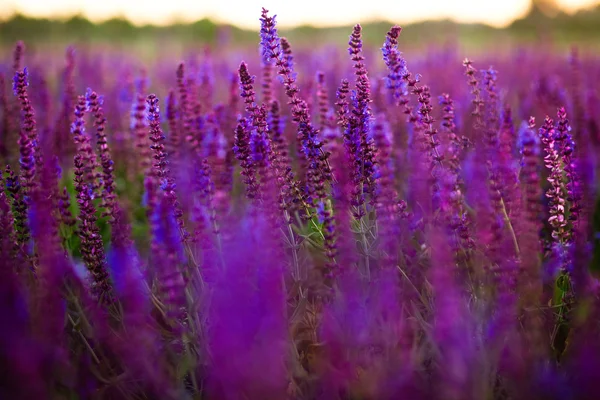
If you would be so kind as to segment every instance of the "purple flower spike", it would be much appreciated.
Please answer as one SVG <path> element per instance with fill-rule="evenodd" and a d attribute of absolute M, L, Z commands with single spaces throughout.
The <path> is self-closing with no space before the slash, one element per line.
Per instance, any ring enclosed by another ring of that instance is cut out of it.
<path fill-rule="evenodd" d="M 153 143 L 150 148 L 153 152 L 153 162 L 151 168 L 151 175 L 161 187 L 173 210 L 173 214 L 182 235 L 182 240 L 186 241 L 190 235 L 185 228 L 185 223 L 183 219 L 183 212 L 179 203 L 175 189 L 175 182 L 168 167 L 167 155 L 164 144 L 165 138 L 161 126 L 161 120 L 158 105 L 158 98 L 153 93 L 147 96 L 148 112 L 148 117 L 150 132 L 149 140 Z"/>
<path fill-rule="evenodd" d="M 269 56 L 274 62 L 282 79 L 292 112 L 293 120 L 298 125 L 298 135 L 299 141 L 308 163 L 307 182 L 308 194 L 310 198 L 324 199 L 326 195 L 325 191 L 327 185 L 331 180 L 331 171 L 328 161 L 329 154 L 322 150 L 322 143 L 318 138 L 318 131 L 313 127 L 308 109 L 307 102 L 299 96 L 299 89 L 293 69 L 292 52 L 287 40 L 279 39 L 272 27 L 275 23 L 273 19 L 268 17 L 268 11 L 263 9 L 261 20 L 261 27 L 266 31 L 273 32 L 273 36 L 269 36 L 271 43 L 269 47 Z"/>
<path fill-rule="evenodd" d="M 96 148 L 100 158 L 100 165 L 102 170 L 102 174 L 96 178 L 102 190 L 100 195 L 102 199 L 102 206 L 105 210 L 103 215 L 111 215 L 116 199 L 114 171 L 114 164 L 109 147 L 105 130 L 106 124 L 106 120 L 102 106 L 102 98 L 95 92 L 88 88 L 86 95 L 86 102 L 87 108 L 94 118 L 94 126 L 96 130 Z"/>
<path fill-rule="evenodd" d="M 29 86 L 27 68 L 20 72 L 16 72 L 14 77 L 13 90 L 19 101 L 22 117 L 21 122 L 19 142 L 20 148 L 20 157 L 19 161 L 21 168 L 21 175 L 23 178 L 23 189 L 27 192 L 31 191 L 36 185 L 34 181 L 36 172 L 41 166 L 42 162 L 39 145 L 35 115 L 34 110 L 29 97 L 27 87 Z"/>
<path fill-rule="evenodd" d="M 86 170 L 87 162 L 83 155 L 79 153 L 74 158 L 75 175 L 74 180 L 79 210 L 78 220 L 80 225 L 78 231 L 81 241 L 81 251 L 83 260 L 89 272 L 90 272 L 92 293 L 104 305 L 109 306 L 114 303 L 114 298 L 112 290 L 112 285 L 105 257 L 102 239 L 97 223 L 96 208 L 93 201 L 91 188 L 86 180 Z M 83 101 L 79 101 L 83 108 Z"/>

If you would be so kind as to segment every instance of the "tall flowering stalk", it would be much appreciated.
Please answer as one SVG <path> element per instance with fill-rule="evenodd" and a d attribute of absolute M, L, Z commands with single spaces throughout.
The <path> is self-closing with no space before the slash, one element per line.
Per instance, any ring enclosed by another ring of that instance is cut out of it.
<path fill-rule="evenodd" d="M 247 114 L 252 121 L 252 126 L 249 138 L 249 145 L 250 157 L 245 156 L 243 135 L 236 135 L 236 147 L 238 158 L 242 163 L 243 173 L 249 178 L 252 170 L 256 171 L 256 179 L 247 179 L 251 186 L 247 188 L 260 194 L 260 207 L 267 211 L 277 202 L 283 214 L 283 221 L 288 230 L 289 237 L 286 238 L 292 249 L 294 269 L 294 278 L 299 282 L 299 263 L 297 253 L 296 237 L 291 226 L 292 222 L 290 214 L 292 210 L 294 179 L 291 170 L 280 152 L 287 153 L 285 149 L 285 142 L 281 136 L 280 127 L 274 126 L 275 132 L 269 132 L 267 110 L 264 103 L 258 107 L 255 103 L 255 95 L 253 87 L 254 77 L 250 76 L 246 64 L 242 63 L 239 70 L 240 84 L 240 94 L 244 101 Z M 277 227 L 279 218 L 272 213 L 269 220 L 273 226 Z M 273 136 L 269 137 L 269 133 L 276 133 L 278 142 L 273 146 L 272 140 Z M 275 102 L 276 123 L 279 124 L 278 105 Z M 251 168 L 246 168 L 249 162 Z"/>
<path fill-rule="evenodd" d="M 573 183 L 569 180 L 576 177 L 567 170 L 565 166 L 572 163 L 573 142 L 569 133 L 570 129 L 565 110 L 562 108 L 558 110 L 558 120 L 555 126 L 551 117 L 546 117 L 545 122 L 538 132 L 546 153 L 544 162 L 550 173 L 547 179 L 551 185 L 546 194 L 550 201 L 549 217 L 548 221 L 552 227 L 553 251 L 556 257 L 559 267 L 553 301 L 557 309 L 555 327 L 553 334 L 553 346 L 558 358 L 562 356 L 569 331 L 570 319 L 574 304 L 573 277 L 574 272 L 573 255 L 573 226 L 569 224 L 568 214 L 573 203 L 573 196 L 569 194 L 569 188 L 573 189 Z M 575 213 L 578 205 L 574 204 Z"/>
<path fill-rule="evenodd" d="M 288 143 L 284 135 L 284 129 L 280 113 L 279 102 L 273 99 L 268 116 L 268 133 L 272 143 L 271 164 L 273 166 L 279 191 L 278 196 L 278 205 L 283 214 L 283 222 L 286 229 L 287 227 L 287 238 L 289 246 L 291 249 L 294 279 L 299 282 L 301 278 L 300 273 L 300 258 L 298 254 L 299 245 L 297 235 L 294 231 L 294 221 L 293 216 L 296 212 L 303 218 L 307 219 L 310 217 L 309 208 L 305 195 L 300 188 L 300 184 L 292 171 L 288 148 Z M 333 244 L 333 237 L 330 238 L 329 244 Z M 302 287 L 299 285 L 299 291 L 302 296 Z"/>
<path fill-rule="evenodd" d="M 96 149 L 100 157 L 100 164 L 102 172 L 99 181 L 99 185 L 101 190 L 102 206 L 105 210 L 103 214 L 108 215 L 112 214 L 113 209 L 116 199 L 114 168 L 114 163 L 110 151 L 105 130 L 106 126 L 106 120 L 102 106 L 103 104 L 103 98 L 89 88 L 86 93 L 86 104 L 89 111 L 94 118 L 94 125 L 96 132 Z"/>
<path fill-rule="evenodd" d="M 407 68 L 405 61 L 398 49 L 398 38 L 401 32 L 401 27 L 395 26 L 388 31 L 382 50 L 384 61 L 388 69 L 388 74 L 386 78 L 386 84 L 392 94 L 394 101 L 403 107 L 403 111 L 407 116 L 407 122 L 414 127 L 417 141 L 422 141 L 423 149 L 429 160 L 430 182 L 433 205 L 433 209 L 440 208 L 440 176 L 443 172 L 443 156 L 440 149 L 440 144 L 437 139 L 437 130 L 434 126 L 435 121 L 432 114 L 433 109 L 429 87 L 425 85 L 418 85 L 419 77 L 413 77 Z M 417 111 L 409 104 L 408 93 L 416 95 L 419 106 Z"/>
<path fill-rule="evenodd" d="M 149 139 L 153 144 L 149 147 L 153 152 L 153 162 L 151 168 L 151 174 L 163 192 L 173 211 L 173 216 L 179 228 L 182 240 L 188 240 L 189 234 L 185 228 L 185 224 L 182 210 L 175 191 L 175 183 L 168 166 L 167 155 L 164 144 L 165 139 L 161 126 L 160 114 L 158 104 L 159 100 L 153 93 L 147 96 L 148 112 L 148 118 L 150 135 Z"/>
<path fill-rule="evenodd" d="M 470 254 L 475 245 L 471 231 L 471 219 L 467 213 L 463 190 L 463 183 L 461 179 L 461 156 L 465 146 L 465 142 L 458 137 L 455 116 L 454 102 L 449 94 L 443 94 L 439 100 L 443 113 L 442 131 L 447 137 L 448 145 L 445 153 L 447 157 L 445 165 L 448 173 L 445 175 L 444 184 L 444 190 L 447 198 L 443 200 L 443 203 L 448 205 L 446 212 L 448 226 L 454 235 L 450 241 L 451 246 L 454 253 L 455 262 L 460 265 L 469 261 Z"/>
<path fill-rule="evenodd" d="M 269 54 L 269 49 L 267 40 L 268 36 L 267 27 L 261 27 L 260 36 L 260 50 L 262 70 L 262 80 L 261 84 L 262 92 L 262 99 L 263 103 L 269 105 L 274 100 L 273 93 L 272 83 L 273 77 L 273 64 Z"/>
<path fill-rule="evenodd" d="M 575 155 L 575 143 L 571 134 L 571 128 L 564 106 L 557 111 L 557 117 L 555 142 L 559 152 L 562 166 L 564 173 L 564 188 L 566 196 L 565 198 L 568 209 L 566 215 L 568 224 L 566 228 L 567 232 L 564 239 L 568 244 L 566 250 L 574 245 L 577 235 L 582 233 L 577 230 L 580 223 L 581 199 L 581 180 L 578 174 L 578 161 Z M 571 265 L 571 273 L 575 265 Z"/>
<path fill-rule="evenodd" d="M 274 61 L 282 80 L 291 108 L 293 120 L 298 125 L 298 135 L 300 139 L 302 152 L 308 163 L 307 180 L 309 198 L 320 201 L 324 200 L 327 183 L 331 180 L 331 172 L 328 162 L 328 154 L 322 150 L 322 143 L 319 139 L 317 129 L 313 127 L 306 102 L 300 96 L 291 58 L 291 52 L 287 50 L 288 46 L 283 44 L 277 33 L 275 17 L 268 17 L 268 10 L 263 8 L 261 18 L 261 32 L 267 56 Z"/>
<path fill-rule="evenodd" d="M 6 189 L 11 199 L 12 211 L 14 214 L 14 226 L 16 238 L 16 242 L 17 250 L 27 254 L 29 249 L 25 247 L 29 244 L 30 236 L 30 230 L 27 221 L 28 204 L 26 200 L 26 196 L 21 185 L 20 179 L 13 171 L 10 166 L 7 166 L 5 170 L 5 183 Z"/>
<path fill-rule="evenodd" d="M 350 86 L 348 79 L 342 79 L 340 85 L 336 91 L 335 114 L 335 118 L 338 128 L 336 135 L 328 138 L 327 149 L 331 154 L 331 162 L 333 166 L 333 172 L 337 183 L 333 186 L 341 187 L 340 180 L 344 177 L 341 175 L 346 175 L 346 167 L 348 163 L 348 159 L 353 153 L 347 151 L 347 143 L 346 139 L 349 132 L 350 102 L 349 100 Z M 343 186 L 344 193 L 348 189 Z"/>
<path fill-rule="evenodd" d="M 92 188 L 85 178 L 85 160 L 81 154 L 77 154 L 74 158 L 75 175 L 74 179 L 77 196 L 77 201 L 79 208 L 79 214 L 77 218 L 79 222 L 78 231 L 81 242 L 81 248 L 82 258 L 91 275 L 91 291 L 93 295 L 97 297 L 102 304 L 109 305 L 113 304 L 112 286 L 107 268 L 102 239 L 97 225 L 96 208 L 93 203 Z"/>
<path fill-rule="evenodd" d="M 518 257 L 520 253 L 519 247 L 512 221 L 510 220 L 504 199 L 503 187 L 498 172 L 498 158 L 497 153 L 499 123 L 497 105 L 498 96 L 496 86 L 497 73 L 491 68 L 484 73 L 484 83 L 487 102 L 484 100 L 479 81 L 476 76 L 477 72 L 471 60 L 465 59 L 463 63 L 468 82 L 471 87 L 472 101 L 474 108 L 471 114 L 474 118 L 474 128 L 479 132 L 483 133 L 486 146 L 489 194 L 496 217 L 491 221 L 491 229 L 492 235 L 490 253 L 493 262 L 498 263 L 501 257 L 499 246 L 503 239 L 503 230 L 507 229 L 513 245 L 514 256 Z"/>
<path fill-rule="evenodd" d="M 268 119 L 266 106 L 263 103 L 256 111 L 253 124 L 255 129 L 251 138 L 251 143 L 253 158 L 257 165 L 261 179 L 261 186 L 265 187 L 264 191 L 269 191 L 269 184 L 272 178 L 276 176 L 279 171 L 272 170 L 273 162 L 275 157 L 273 153 L 271 140 L 268 134 L 268 128 L 267 121 Z M 275 165 L 276 167 L 280 165 Z"/>
<path fill-rule="evenodd" d="M 246 111 L 252 123 L 252 127 L 246 126 L 241 121 L 236 130 L 236 139 L 234 150 L 242 165 L 242 175 L 246 176 L 247 196 L 252 199 L 260 198 L 263 209 L 268 209 L 276 200 L 283 214 L 283 221 L 287 229 L 288 240 L 293 258 L 293 277 L 299 284 L 300 276 L 297 239 L 292 227 L 291 211 L 294 200 L 294 190 L 296 182 L 288 164 L 286 144 L 279 125 L 279 107 L 276 101 L 271 102 L 271 118 L 274 125 L 271 132 L 265 103 L 259 106 L 255 104 L 256 99 L 253 86 L 254 77 L 250 75 L 246 63 L 241 63 L 239 70 L 240 94 L 244 102 Z M 261 30 L 263 63 L 271 63 L 270 50 L 271 34 L 275 27 L 265 24 Z M 272 218 L 271 223 L 276 226 L 276 218 Z M 302 195 L 298 192 L 297 199 L 302 199 Z M 299 285 L 299 292 L 302 294 L 302 289 Z M 275 180 L 275 187 L 270 183 Z M 261 196 L 256 198 L 255 193 Z"/>
<path fill-rule="evenodd" d="M 21 167 L 22 187 L 26 194 L 30 192 L 36 186 L 34 182 L 36 171 L 41 165 L 41 159 L 34 111 L 28 96 L 27 88 L 29 84 L 28 79 L 28 72 L 26 68 L 24 70 L 16 72 L 13 84 L 13 90 L 19 101 L 22 117 L 19 142 L 20 148 L 20 158 L 19 162 Z"/>
<path fill-rule="evenodd" d="M 391 150 L 394 144 L 394 140 L 390 126 L 381 118 L 373 126 L 373 135 L 377 150 L 376 157 L 378 160 L 378 168 L 376 172 L 379 176 L 379 181 L 376 206 L 377 216 L 378 233 L 381 241 L 380 247 L 383 251 L 383 260 L 382 265 L 389 268 L 397 265 L 398 260 L 399 238 L 400 232 L 398 223 L 402 217 L 402 213 L 398 212 L 400 203 L 398 191 L 395 185 L 395 173 L 396 173 Z M 382 117 L 380 113 L 377 117 Z"/>
<path fill-rule="evenodd" d="M 252 161 L 258 173 L 258 178 L 256 181 L 258 193 L 262 193 L 261 187 L 266 186 L 273 176 L 277 176 L 277 172 L 270 169 L 273 160 L 271 139 L 268 137 L 267 112 L 265 105 L 257 106 L 253 84 L 255 77 L 250 75 L 246 64 L 242 63 L 239 68 L 240 86 L 240 95 L 243 99 L 245 104 L 246 112 L 251 119 L 252 127 L 250 135 L 250 146 L 252 157 Z"/>
<path fill-rule="evenodd" d="M 246 187 L 246 197 L 252 200 L 257 199 L 259 195 L 258 191 L 257 174 L 256 167 L 251 157 L 250 140 L 250 134 L 251 130 L 249 122 L 246 118 L 241 118 L 239 121 L 235 131 L 235 135 L 233 151 L 240 163 L 242 169 L 241 173 L 244 178 L 244 183 Z"/>
<path fill-rule="evenodd" d="M 71 210 L 71 199 L 67 187 L 63 187 L 62 194 L 61 192 L 58 200 L 58 204 L 59 212 L 61 217 L 60 219 L 61 223 L 68 227 L 73 227 L 76 225 L 76 221 L 73 217 Z"/>
<path fill-rule="evenodd" d="M 206 233 L 209 232 L 220 240 L 220 230 L 217 218 L 217 214 L 214 203 L 215 189 L 215 185 L 212 179 L 212 170 L 207 160 L 203 159 L 198 173 L 198 177 L 196 181 L 198 197 L 198 202 L 194 210 L 195 216 L 194 218 L 197 224 L 197 230 L 199 226 L 203 231 L 195 232 L 197 237 Z"/>
<path fill-rule="evenodd" d="M 288 144 L 284 135 L 284 124 L 281 118 L 281 112 L 279 102 L 275 100 L 271 102 L 269 113 L 268 127 L 273 145 L 273 151 L 278 154 L 278 158 L 282 165 L 283 166 L 290 166 L 290 160 L 288 148 Z"/>
<path fill-rule="evenodd" d="M 82 157 L 86 184 L 90 185 L 92 191 L 91 195 L 95 197 L 100 187 L 100 183 L 98 171 L 99 165 L 96 154 L 93 149 L 91 142 L 91 138 L 85 128 L 85 114 L 88 109 L 88 104 L 84 96 L 78 96 L 78 100 L 75 109 L 75 118 L 72 125 L 71 131 L 73 139 L 76 145 L 78 154 Z"/>
<path fill-rule="evenodd" d="M 432 115 L 433 107 L 431 103 L 431 96 L 429 87 L 425 85 L 421 86 L 416 86 L 417 80 L 411 80 L 408 76 L 407 83 L 409 87 L 414 86 L 412 90 L 412 94 L 416 95 L 419 105 L 418 113 L 420 118 L 420 121 L 424 128 L 423 133 L 425 136 L 427 144 L 425 145 L 430 162 L 431 183 L 433 206 L 435 209 L 441 206 L 441 201 L 439 196 L 440 188 L 440 176 L 443 172 L 443 156 L 440 149 L 440 143 L 437 139 L 437 130 L 434 126 L 434 119 Z"/>
<path fill-rule="evenodd" d="M 521 156 L 520 164 L 521 202 L 523 206 L 523 213 L 524 221 L 519 222 L 523 228 L 519 239 L 522 250 L 521 261 L 521 278 L 518 284 L 519 290 L 522 294 L 520 301 L 522 307 L 537 307 L 543 287 L 541 281 L 542 276 L 540 254 L 542 254 L 542 248 L 540 238 L 543 227 L 542 222 L 541 153 L 540 139 L 536 131 L 536 122 L 534 117 L 530 117 L 527 122 L 523 121 L 518 137 L 518 146 Z M 523 323 L 526 328 L 528 341 L 537 354 L 542 354 L 547 351 L 544 340 L 540 337 L 543 333 L 542 311 L 532 311 L 524 314 L 524 319 Z"/>
<path fill-rule="evenodd" d="M 4 189 L 6 186 L 6 181 L 2 173 L 0 175 L 0 228 L 4 233 L 2 241 L 0 243 L 3 246 L 1 250 L 3 255 L 5 256 L 10 254 L 13 257 L 18 255 L 17 251 L 19 250 L 18 239 L 16 229 L 17 227 L 15 217 L 11 206 L 11 202 Z"/>
<path fill-rule="evenodd" d="M 399 103 L 405 94 L 406 88 L 405 82 L 403 76 L 407 73 L 406 62 L 402 56 L 398 49 L 398 38 L 403 28 L 394 25 L 388 32 L 382 49 L 383 60 L 388 70 L 388 73 L 385 80 L 387 89 L 391 91 L 394 101 Z"/>
<path fill-rule="evenodd" d="M 543 144 L 546 154 L 544 157 L 545 166 L 551 171 L 547 179 L 551 186 L 546 193 L 546 197 L 550 199 L 550 207 L 549 212 L 550 216 L 548 220 L 553 229 L 552 238 L 558 242 L 563 243 L 567 243 L 570 233 L 567 229 L 568 221 L 566 215 L 566 194 L 563 182 L 563 171 L 561 161 L 561 153 L 560 142 L 558 142 L 553 119 L 547 116 L 543 125 L 539 131 L 540 138 Z"/>
<path fill-rule="evenodd" d="M 352 207 L 352 200 L 350 195 L 354 186 L 350 174 L 345 174 L 345 167 L 347 164 L 347 158 L 353 156 L 354 152 L 348 150 L 348 144 L 354 143 L 346 139 L 351 128 L 350 121 L 350 103 L 349 99 L 350 89 L 350 82 L 343 78 L 336 93 L 336 115 L 337 123 L 343 133 L 344 143 L 333 142 L 329 144 L 332 154 L 332 162 L 334 166 L 334 170 L 336 182 L 333 186 L 332 194 L 335 204 L 334 222 L 336 229 L 339 234 L 336 240 L 339 251 L 338 263 L 339 273 L 343 273 L 342 268 L 346 268 L 355 263 L 354 251 L 355 245 L 352 241 L 352 232 L 348 215 L 357 211 L 361 211 Z M 341 148 L 342 144 L 346 148 L 346 152 Z"/>
<path fill-rule="evenodd" d="M 350 105 L 348 97 L 350 90 L 349 85 L 349 81 L 343 78 L 338 89 L 336 92 L 336 112 L 337 122 L 343 132 L 344 132 L 348 129 L 350 112 Z"/>
<path fill-rule="evenodd" d="M 349 149 L 352 153 L 351 158 L 353 164 L 353 178 L 355 185 L 355 206 L 358 210 L 363 207 L 365 193 L 370 196 L 371 204 L 376 204 L 377 186 L 375 173 L 376 165 L 374 143 L 371 133 L 371 123 L 373 118 L 370 105 L 371 101 L 370 84 L 362 52 L 362 27 L 357 24 L 354 28 L 349 41 L 349 53 L 354 64 L 356 79 L 356 92 L 353 92 L 353 102 L 354 107 L 349 118 L 349 125 L 348 140 Z M 356 212 L 357 219 L 361 218 L 367 210 Z"/>
<path fill-rule="evenodd" d="M 561 137 L 563 142 L 561 150 L 561 154 L 566 180 L 567 200 L 569 203 L 569 214 L 568 218 L 571 224 L 571 240 L 574 240 L 573 236 L 581 233 L 578 229 L 580 222 L 580 215 L 582 208 L 581 202 L 582 196 L 581 180 L 578 174 L 578 160 L 575 154 L 575 143 L 571 134 L 571 127 L 564 107 L 558 110 L 557 135 Z"/>
<path fill-rule="evenodd" d="M 75 117 L 72 128 L 73 137 L 78 146 L 78 152 L 74 158 L 74 181 L 79 213 L 77 218 L 79 222 L 78 233 L 81 240 L 81 250 L 82 258 L 91 276 L 91 292 L 103 304 L 108 306 L 114 304 L 114 298 L 104 252 L 103 241 L 97 223 L 97 211 L 94 202 L 94 189 L 96 185 L 95 178 L 93 174 L 93 160 L 90 156 L 93 152 L 85 128 L 85 113 L 86 105 L 84 96 L 79 96 L 78 103 L 75 109 Z"/>
<path fill-rule="evenodd" d="M 496 85 L 497 76 L 496 71 L 490 69 L 483 71 L 485 94 L 485 99 L 483 104 L 484 110 L 484 121 L 483 125 L 484 141 L 486 145 L 486 152 L 489 181 L 490 196 L 495 215 L 500 215 L 504 212 L 507 213 L 506 206 L 506 187 L 503 183 L 500 174 L 500 164 L 499 160 L 500 154 L 498 150 L 499 142 L 499 132 L 498 97 Z M 492 230 L 494 236 L 493 243 L 499 244 L 501 240 L 503 227 L 501 219 L 495 218 L 493 223 Z"/>
<path fill-rule="evenodd" d="M 508 218 L 508 229 L 513 228 L 515 235 L 521 236 L 528 228 L 523 217 L 525 206 L 519 190 L 519 177 L 517 167 L 517 159 L 515 155 L 515 147 L 517 140 L 512 115 L 512 110 L 510 106 L 505 104 L 502 109 L 499 123 L 498 140 L 497 163 L 497 172 L 504 209 Z M 515 249 L 521 247 L 517 236 L 517 241 L 514 245 Z M 489 69 L 488 73 L 496 74 L 494 70 Z"/>
<path fill-rule="evenodd" d="M 243 100 L 245 107 L 246 111 L 252 119 L 253 124 L 256 117 L 255 114 L 258 108 L 256 104 L 256 95 L 253 86 L 255 77 L 250 75 L 247 65 L 244 61 L 240 65 L 238 72 L 239 74 L 240 96 Z"/>

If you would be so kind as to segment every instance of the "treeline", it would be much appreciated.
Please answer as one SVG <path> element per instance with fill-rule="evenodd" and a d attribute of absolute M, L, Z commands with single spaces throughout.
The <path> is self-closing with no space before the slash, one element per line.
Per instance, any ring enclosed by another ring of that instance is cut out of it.
<path fill-rule="evenodd" d="M 34 18 L 17 14 L 6 20 L 0 22 L 0 43 L 13 43 L 17 40 L 62 42 L 67 41 L 146 41 L 156 39 L 173 39 L 183 42 L 214 43 L 220 40 L 242 43 L 255 41 L 255 31 L 244 30 L 234 26 L 218 24 L 208 19 L 202 19 L 192 23 L 177 23 L 167 26 L 156 26 L 152 25 L 136 26 L 124 18 L 115 18 L 95 24 L 83 16 L 77 15 L 65 20 Z M 465 40 L 476 43 L 489 41 L 499 36 L 518 39 L 536 38 L 541 35 L 550 36 L 557 40 L 593 42 L 600 37 L 600 5 L 590 9 L 582 10 L 572 15 L 558 11 L 551 15 L 534 1 L 529 13 L 506 28 L 498 29 L 482 24 L 461 24 L 450 21 L 428 21 L 411 24 L 402 35 L 405 40 L 420 43 L 450 39 Z M 318 28 L 310 26 L 303 26 L 282 32 L 297 42 L 319 39 L 342 40 L 347 37 L 350 27 Z M 365 42 L 378 43 L 392 22 L 382 21 L 363 24 L 368 33 L 364 38 Z"/>
<path fill-rule="evenodd" d="M 113 18 L 99 23 L 95 23 L 80 15 L 77 15 L 65 20 L 61 20 L 41 18 L 35 18 L 17 14 L 7 20 L 0 22 L 0 40 L 11 42 L 15 40 L 46 40 L 51 41 L 74 40 L 106 41 L 148 39 L 154 36 L 159 37 L 171 37 L 183 40 L 200 40 L 210 42 L 215 40 L 219 32 L 225 32 L 239 36 L 244 36 L 249 33 L 232 26 L 220 26 L 207 19 L 203 19 L 190 24 L 175 24 L 163 27 L 151 25 L 137 26 L 124 18 Z"/>

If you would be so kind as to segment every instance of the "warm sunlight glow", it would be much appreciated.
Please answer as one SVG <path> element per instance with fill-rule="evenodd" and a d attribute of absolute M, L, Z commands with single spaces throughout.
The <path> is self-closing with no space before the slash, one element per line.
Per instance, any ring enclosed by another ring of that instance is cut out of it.
<path fill-rule="evenodd" d="M 0 16 L 5 17 L 15 12 L 38 17 L 58 16 L 65 17 L 80 13 L 95 21 L 103 20 L 116 16 L 123 16 L 138 24 L 150 23 L 157 24 L 167 24 L 174 21 L 183 21 L 188 22 L 207 17 L 249 28 L 257 28 L 260 7 L 264 6 L 281 16 L 279 22 L 281 26 L 290 26 L 303 24 L 311 24 L 316 26 L 345 24 L 376 19 L 382 19 L 403 23 L 420 20 L 450 18 L 460 22 L 483 22 L 497 26 L 505 25 L 527 12 L 530 2 L 526 0 L 502 0 L 498 1 L 464 0 L 418 0 L 414 1 L 398 0 L 394 1 L 388 0 L 302 0 L 298 1 L 278 0 L 231 0 L 227 1 L 181 0 L 154 1 L 138 0 L 0 0 Z M 597 3 L 597 0 L 555 0 L 567 13 Z"/>

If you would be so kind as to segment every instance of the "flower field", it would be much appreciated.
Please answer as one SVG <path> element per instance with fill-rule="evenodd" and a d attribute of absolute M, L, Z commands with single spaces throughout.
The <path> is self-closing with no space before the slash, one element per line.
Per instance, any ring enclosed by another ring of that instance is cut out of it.
<path fill-rule="evenodd" d="M 493 47 L 467 58 L 454 46 L 439 46 L 404 58 L 401 27 L 392 26 L 378 48 L 363 44 L 363 29 L 357 24 L 349 34 L 347 50 L 320 44 L 298 48 L 278 34 L 275 17 L 263 8 L 255 47 L 232 50 L 219 48 L 190 52 L 179 60 L 160 48 L 153 60 L 141 60 L 122 50 L 103 46 L 69 47 L 62 54 L 18 42 L 0 64 L 0 399 L 314 399 L 575 400 L 600 398 L 600 272 L 598 180 L 600 145 L 600 56 L 581 48 L 568 51 L 548 45 L 494 52 Z"/>

